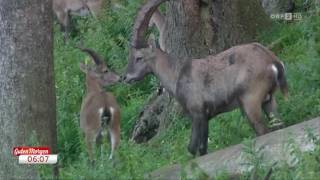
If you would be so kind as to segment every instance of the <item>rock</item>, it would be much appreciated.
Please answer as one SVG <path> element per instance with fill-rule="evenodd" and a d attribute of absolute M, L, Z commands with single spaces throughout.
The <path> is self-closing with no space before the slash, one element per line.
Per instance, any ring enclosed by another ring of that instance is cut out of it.
<path fill-rule="evenodd" d="M 145 176 L 148 179 L 181 179 L 181 172 L 185 172 L 187 179 L 194 179 L 199 176 L 199 171 L 201 176 L 205 175 L 211 177 L 222 171 L 227 172 L 233 177 L 235 177 L 248 171 L 254 167 L 248 166 L 247 156 L 244 150 L 244 144 L 239 144 L 194 159 L 187 163 L 184 168 L 179 164 L 164 167 Z M 255 150 L 263 154 L 263 160 L 271 166 L 280 161 L 284 161 L 288 162 L 289 166 L 294 166 L 297 162 L 293 162 L 294 155 L 289 153 L 292 149 L 292 144 L 303 152 L 315 150 L 315 143 L 309 136 L 311 131 L 313 136 L 320 137 L 320 117 L 279 130 L 257 137 L 254 144 Z"/>

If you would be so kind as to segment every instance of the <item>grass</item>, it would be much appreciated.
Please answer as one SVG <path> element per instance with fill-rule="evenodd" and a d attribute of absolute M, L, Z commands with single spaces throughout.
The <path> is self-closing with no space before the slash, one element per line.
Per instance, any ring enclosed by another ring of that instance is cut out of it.
<path fill-rule="evenodd" d="M 141 2 L 140 0 L 133 1 L 123 1 L 124 7 L 114 10 L 110 9 L 98 20 L 91 18 L 76 18 L 74 22 L 79 30 L 65 45 L 63 41 L 63 35 L 59 30 L 58 24 L 55 28 L 55 44 L 54 49 L 58 118 L 58 130 L 60 174 L 61 179 L 142 179 L 144 174 L 165 165 L 188 162 L 192 158 L 188 153 L 186 148 L 190 136 L 191 126 L 188 118 L 172 114 L 173 122 L 165 133 L 148 143 L 142 144 L 135 144 L 129 140 L 136 118 L 153 91 L 157 88 L 157 80 L 153 77 L 149 77 L 145 80 L 134 85 L 128 85 L 120 84 L 106 89 L 115 94 L 122 109 L 122 140 L 115 164 L 108 160 L 108 156 L 101 157 L 94 169 L 88 165 L 88 158 L 83 140 L 83 135 L 79 127 L 79 112 L 82 99 L 85 93 L 84 76 L 79 69 L 79 62 L 87 58 L 85 54 L 74 48 L 78 43 L 94 49 L 107 59 L 107 64 L 118 73 L 124 73 L 127 61 L 128 48 L 133 18 Z M 303 21 L 291 23 L 275 23 L 273 27 L 266 32 L 262 32 L 258 38 L 260 42 L 267 45 L 281 38 L 281 40 L 273 50 L 285 63 L 288 82 L 290 86 L 290 99 L 285 103 L 281 94 L 277 94 L 280 115 L 288 126 L 320 115 L 320 16 L 304 15 Z M 209 153 L 243 141 L 255 137 L 253 130 L 238 110 L 218 116 L 210 121 L 210 134 Z M 301 163 L 292 171 L 284 164 L 275 171 L 275 175 L 279 175 L 276 179 L 297 179 L 297 177 L 316 177 L 320 171 L 316 171 L 319 166 L 314 159 L 315 155 L 319 156 L 319 149 L 313 153 L 300 153 Z M 217 179 L 226 179 L 227 174 L 223 174 Z M 50 177 L 44 170 L 43 177 Z M 249 178 L 249 175 L 242 178 Z"/>

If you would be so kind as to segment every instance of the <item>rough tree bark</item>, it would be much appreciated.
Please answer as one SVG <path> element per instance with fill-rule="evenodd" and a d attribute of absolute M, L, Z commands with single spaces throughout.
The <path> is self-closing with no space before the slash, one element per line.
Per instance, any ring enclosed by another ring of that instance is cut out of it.
<path fill-rule="evenodd" d="M 14 146 L 32 145 L 32 139 L 36 139 L 42 146 L 50 146 L 54 153 L 57 153 L 56 114 L 55 88 L 54 83 L 53 60 L 53 33 L 52 0 L 1 0 L 0 3 L 0 103 L 0 162 L 0 175 L 1 179 L 38 179 L 39 177 L 35 166 L 19 165 L 17 158 L 12 155 L 12 150 Z"/>
<path fill-rule="evenodd" d="M 257 0 L 176 0 L 167 2 L 166 13 L 166 27 L 168 27 L 164 34 L 166 50 L 174 56 L 180 57 L 181 64 L 193 58 L 205 57 L 210 54 L 216 54 L 235 45 L 254 41 L 257 31 L 266 27 L 269 25 L 269 20 L 261 6 Z M 133 132 L 132 139 L 138 142 L 144 142 L 152 138 L 156 134 L 162 131 L 170 122 L 169 115 L 175 111 L 179 112 L 179 106 L 166 92 L 156 98 L 151 98 L 137 122 Z M 148 132 L 153 131 L 153 133 Z"/>

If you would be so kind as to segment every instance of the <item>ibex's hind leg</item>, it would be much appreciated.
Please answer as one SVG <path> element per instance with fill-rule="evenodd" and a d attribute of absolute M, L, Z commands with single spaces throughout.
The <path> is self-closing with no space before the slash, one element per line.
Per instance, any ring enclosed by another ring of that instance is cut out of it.
<path fill-rule="evenodd" d="M 109 159 L 112 159 L 114 155 L 114 153 L 120 142 L 120 129 L 119 127 L 115 127 L 113 128 L 109 128 L 109 132 L 111 145 L 111 153 L 109 157 Z"/>
<path fill-rule="evenodd" d="M 242 107 L 250 122 L 252 126 L 255 130 L 257 134 L 257 135 L 261 135 L 265 134 L 269 131 L 263 120 L 262 113 L 261 104 L 262 106 L 262 101 L 256 96 L 252 95 L 248 95 L 241 98 L 241 101 Z"/>
<path fill-rule="evenodd" d="M 96 137 L 96 146 L 99 153 L 101 153 L 98 155 L 102 157 L 103 160 L 103 157 L 104 153 L 103 155 L 104 149 L 103 141 L 104 139 L 103 134 L 103 130 L 101 129 L 98 133 Z"/>
<path fill-rule="evenodd" d="M 269 120 L 269 127 L 273 129 L 277 129 L 281 127 L 282 127 L 283 123 L 281 120 L 279 115 L 277 111 L 277 105 L 276 100 L 274 96 L 275 95 L 270 94 L 269 97 L 266 102 L 263 103 L 262 107 L 266 115 Z"/>
<path fill-rule="evenodd" d="M 89 7 L 90 12 L 93 17 L 97 18 L 97 17 L 100 13 L 102 10 L 102 8 L 103 4 L 98 2 L 88 2 L 87 5 L 88 9 Z M 102 0 L 101 2 L 103 2 Z"/>
<path fill-rule="evenodd" d="M 94 163 L 95 157 L 94 159 L 95 153 L 94 151 L 95 151 L 94 147 L 96 142 L 95 139 L 96 141 L 96 133 L 91 132 L 87 132 L 85 135 L 87 148 L 90 161 L 93 163 Z"/>

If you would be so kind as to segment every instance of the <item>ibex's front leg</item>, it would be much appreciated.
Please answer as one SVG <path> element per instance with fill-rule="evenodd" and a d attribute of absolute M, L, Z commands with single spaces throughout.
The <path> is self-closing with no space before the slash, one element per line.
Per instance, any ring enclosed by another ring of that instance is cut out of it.
<path fill-rule="evenodd" d="M 200 155 L 202 155 L 206 153 L 207 149 L 207 138 L 204 140 L 205 136 L 207 137 L 208 134 L 208 123 L 206 118 L 200 113 L 195 113 L 197 114 L 192 114 L 192 132 L 190 142 L 188 148 L 189 152 L 193 155 L 195 156 L 198 150 L 200 151 Z"/>
<path fill-rule="evenodd" d="M 64 33 L 64 40 L 67 41 L 68 39 L 68 38 L 70 31 L 70 21 L 71 17 L 69 12 L 64 12 L 62 11 L 57 13 L 57 17 L 61 26 L 61 31 L 65 32 Z"/>
<path fill-rule="evenodd" d="M 208 144 L 208 131 L 209 133 L 208 121 L 209 120 L 205 119 L 201 121 L 201 128 L 200 126 L 201 130 L 200 129 L 201 137 L 199 150 L 200 156 L 207 154 Z"/>
<path fill-rule="evenodd" d="M 188 146 L 188 151 L 194 156 L 196 155 L 198 148 L 200 141 L 199 143 L 200 138 L 198 137 L 200 137 L 199 133 L 200 129 L 200 124 L 197 119 L 193 119 L 192 122 L 192 129 L 190 142 Z"/>
<path fill-rule="evenodd" d="M 69 37 L 69 33 L 71 32 L 71 26 L 70 21 L 71 23 L 71 18 L 70 11 L 68 11 L 65 13 L 65 17 L 63 22 L 64 28 L 64 38 L 65 42 L 67 41 Z"/>
<path fill-rule="evenodd" d="M 70 17 L 69 13 L 59 9 L 60 10 L 56 10 L 56 14 L 59 22 L 61 26 L 61 30 L 64 32 L 64 36 L 65 40 L 67 40 L 70 26 Z"/>

